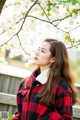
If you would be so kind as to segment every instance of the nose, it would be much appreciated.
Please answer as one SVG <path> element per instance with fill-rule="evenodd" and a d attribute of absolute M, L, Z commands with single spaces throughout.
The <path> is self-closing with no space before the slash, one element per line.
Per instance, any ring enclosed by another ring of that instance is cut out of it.
<path fill-rule="evenodd" d="M 39 49 L 36 53 L 36 56 L 39 56 Z"/>

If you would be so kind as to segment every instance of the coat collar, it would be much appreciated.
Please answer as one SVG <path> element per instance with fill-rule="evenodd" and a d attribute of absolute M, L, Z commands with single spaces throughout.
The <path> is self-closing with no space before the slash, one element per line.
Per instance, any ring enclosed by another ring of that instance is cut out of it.
<path fill-rule="evenodd" d="M 36 81 L 38 81 L 42 84 L 45 84 L 46 83 L 48 78 L 49 68 L 47 69 L 40 74 L 36 77 Z"/>
<path fill-rule="evenodd" d="M 47 81 L 49 70 L 49 68 L 44 71 L 40 74 L 40 69 L 39 68 L 35 70 L 28 79 L 26 85 L 29 89 L 33 84 L 35 81 L 39 81 L 41 84 L 45 84 Z"/>
<path fill-rule="evenodd" d="M 27 81 L 26 84 L 27 88 L 30 88 L 33 84 L 35 82 L 36 78 L 40 73 L 40 69 L 38 67 L 37 70 L 36 68 L 28 78 L 26 81 Z"/>

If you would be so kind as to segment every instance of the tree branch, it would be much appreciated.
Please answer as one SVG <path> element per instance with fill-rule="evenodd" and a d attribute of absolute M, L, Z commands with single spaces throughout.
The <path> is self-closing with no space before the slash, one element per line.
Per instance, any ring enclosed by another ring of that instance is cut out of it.
<path fill-rule="evenodd" d="M 1 14 L 3 7 L 6 1 L 7 0 L 0 0 L 0 14 Z"/>
<path fill-rule="evenodd" d="M 1 34 L 0 32 L 0 35 L 4 34 L 6 31 L 5 29 Z"/>
<path fill-rule="evenodd" d="M 72 17 L 72 15 L 70 13 L 69 15 L 64 17 L 60 19 L 53 20 L 52 22 L 60 21 L 57 25 L 61 23 L 61 22 L 67 18 Z M 80 8 L 75 10 L 79 12 L 80 10 Z M 73 8 L 72 12 L 74 10 Z"/>
<path fill-rule="evenodd" d="M 69 17 L 71 16 L 69 15 L 67 16 L 66 16 L 60 19 L 53 20 L 52 23 L 58 21 L 62 22 L 62 20 L 64 20 Z"/>
<path fill-rule="evenodd" d="M 70 39 L 69 40 L 72 47 L 73 47 L 73 45 L 70 35 L 69 31 L 68 34 Z"/>
<path fill-rule="evenodd" d="M 48 16 L 42 6 L 38 3 L 36 4 L 41 8 L 48 20 L 50 23 L 50 20 Z"/>
<path fill-rule="evenodd" d="M 57 19 L 51 22 L 52 21 L 42 19 L 38 17 L 31 15 L 28 14 L 27 17 L 29 17 L 39 20 L 43 22 L 45 22 L 52 25 L 53 26 L 62 31 L 65 33 L 67 33 L 67 31 L 62 30 L 62 29 L 57 27 L 57 25 L 54 25 L 53 22 L 56 22 L 58 20 L 59 21 L 60 20 L 64 20 L 62 19 L 69 17 L 67 16 L 61 19 Z M 24 17 L 23 17 L 19 19 L 16 23 L 20 22 L 23 18 L 24 20 Z"/>
<path fill-rule="evenodd" d="M 19 43 L 21 47 L 26 54 L 31 55 L 27 53 L 26 52 L 23 47 L 20 40 L 19 35 L 19 33 L 22 29 L 24 24 L 27 17 L 29 17 L 39 20 L 43 22 L 45 22 L 60 30 L 65 33 L 69 35 L 70 40 L 69 40 L 71 44 L 71 47 L 67 47 L 70 48 L 78 45 L 74 45 L 73 44 L 70 36 L 70 32 L 74 30 L 79 27 L 80 27 L 80 25 L 74 28 L 69 31 L 66 31 L 58 27 L 58 25 L 59 23 L 67 18 L 71 17 L 71 14 L 60 19 L 55 19 L 57 20 L 50 21 L 50 19 L 47 14 L 43 8 L 40 4 L 39 2 L 38 4 L 38 0 L 36 0 L 30 7 L 28 10 L 28 11 L 25 12 L 25 16 L 19 19 L 16 23 L 16 24 L 20 22 L 22 20 L 23 20 L 21 25 L 18 31 L 11 37 L 10 38 L 10 39 L 6 41 L 6 42 L 1 45 L 0 46 L 2 46 L 8 42 L 15 36 L 17 36 L 19 41 Z M 47 20 L 39 18 L 35 16 L 31 15 L 29 15 L 29 13 L 31 10 L 35 5 L 38 5 L 44 13 L 47 19 Z M 57 21 L 61 21 L 56 24 L 56 25 L 52 23 L 56 22 Z M 4 30 L 0 35 L 4 33 L 6 30 Z M 79 11 L 80 9 L 76 9 Z M 80 43 L 78 43 L 79 46 Z"/>
<path fill-rule="evenodd" d="M 27 15 L 27 17 L 29 17 L 39 20 L 43 22 L 50 23 L 49 21 L 42 19 L 32 15 Z"/>
<path fill-rule="evenodd" d="M 18 33 L 16 33 L 11 37 L 9 37 L 11 38 L 2 44 L 1 43 L 0 47 L 4 46 L 7 42 L 9 42 L 14 36 L 19 35 L 17 34 L 21 31 L 25 21 L 27 16 L 30 11 L 35 5 L 38 1 L 39 0 L 36 0 L 31 6 L 28 10 L 25 16 L 21 26 L 19 30 L 16 32 Z"/>
<path fill-rule="evenodd" d="M 21 30 L 23 26 L 27 16 L 31 9 L 37 4 L 38 0 L 36 0 L 31 6 L 27 12 L 25 16 L 21 26 L 19 30 L 20 33 L 20 29 Z"/>
<path fill-rule="evenodd" d="M 69 31 L 69 33 L 73 31 L 79 27 L 80 27 L 80 25 L 77 26 Z"/>
<path fill-rule="evenodd" d="M 26 16 L 29 17 L 34 18 L 47 23 L 50 24 L 60 30 L 65 33 L 67 33 L 67 31 L 65 31 L 60 28 L 59 28 L 51 22 L 37 17 L 36 16 L 28 15 Z"/>
<path fill-rule="evenodd" d="M 19 42 L 20 46 L 25 53 L 30 56 L 30 54 L 26 52 L 21 43 L 19 35 L 17 33 L 17 35 Z"/>
<path fill-rule="evenodd" d="M 12 38 L 18 34 L 18 32 L 16 33 L 12 36 L 11 35 L 10 39 L 7 40 L 7 41 L 0 45 L 0 47 L 4 46 L 7 42 L 9 42 Z"/>
<path fill-rule="evenodd" d="M 79 43 L 75 44 L 72 46 L 67 47 L 67 49 L 69 49 L 80 45 L 80 41 Z"/>

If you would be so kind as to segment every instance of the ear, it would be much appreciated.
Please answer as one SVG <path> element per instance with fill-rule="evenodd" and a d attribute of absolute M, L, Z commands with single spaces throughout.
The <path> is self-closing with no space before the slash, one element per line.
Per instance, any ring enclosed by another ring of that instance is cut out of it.
<path fill-rule="evenodd" d="M 50 60 L 51 63 L 54 63 L 55 61 L 55 57 L 52 57 Z"/>

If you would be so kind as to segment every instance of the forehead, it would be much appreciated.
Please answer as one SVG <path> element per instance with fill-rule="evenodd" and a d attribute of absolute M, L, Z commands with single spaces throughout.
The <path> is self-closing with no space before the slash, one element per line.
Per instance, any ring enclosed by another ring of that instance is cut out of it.
<path fill-rule="evenodd" d="M 50 50 L 50 44 L 47 42 L 43 42 L 40 47 L 40 48 L 44 48 L 48 50 Z"/>

